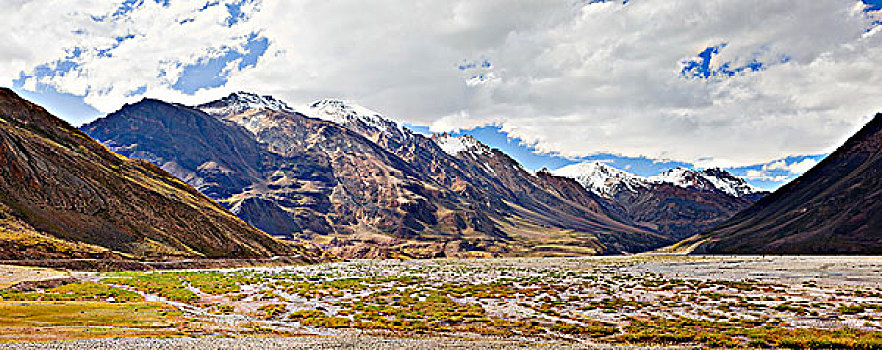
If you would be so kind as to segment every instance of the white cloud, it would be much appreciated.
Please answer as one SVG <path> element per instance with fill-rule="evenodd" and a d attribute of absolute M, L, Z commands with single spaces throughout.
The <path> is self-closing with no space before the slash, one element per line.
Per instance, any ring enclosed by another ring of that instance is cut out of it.
<path fill-rule="evenodd" d="M 60 91 L 85 97 L 85 102 L 105 112 L 114 110 L 124 103 L 139 100 L 141 96 L 127 96 L 134 91 L 146 86 L 148 95 L 180 102 L 194 102 L 204 100 L 205 92 L 198 94 L 202 99 L 187 96 L 171 88 L 186 67 L 205 59 L 222 55 L 225 49 L 241 47 L 249 35 L 260 30 L 246 23 L 230 27 L 225 22 L 229 15 L 224 1 L 202 9 L 204 3 L 171 1 L 168 6 L 152 1 L 145 1 L 136 9 L 112 19 L 121 5 L 108 2 L 55 0 L 21 1 L 5 8 L 0 20 L 4 24 L 1 42 L 8 42 L 0 54 L 0 84 L 9 85 L 22 73 L 30 76 L 39 65 L 47 64 L 51 68 L 56 67 L 59 60 L 77 63 L 77 68 L 65 74 L 27 78 L 23 86 L 34 88 L 37 83 L 54 86 Z M 81 51 L 78 56 L 72 53 L 77 47 Z"/>
<path fill-rule="evenodd" d="M 784 175 L 771 175 L 761 170 L 748 170 L 744 177 L 751 180 L 758 180 L 776 182 L 781 182 L 790 180 L 793 177 Z"/>
<path fill-rule="evenodd" d="M 788 163 L 784 160 L 779 160 L 769 164 L 763 166 L 762 169 L 764 171 L 777 170 L 783 170 L 788 172 L 792 174 L 801 174 L 809 170 L 818 164 L 818 161 L 810 158 L 807 158 L 800 161 L 796 161 Z"/>
<path fill-rule="evenodd" d="M 134 33 L 137 38 L 123 42 L 110 57 L 86 56 L 79 70 L 44 81 L 66 92 L 85 94 L 87 102 L 106 112 L 134 98 L 125 95 L 143 85 L 149 96 L 192 104 L 239 89 L 275 94 L 296 104 L 325 96 L 353 100 L 407 122 L 443 131 L 493 124 L 543 151 L 572 156 L 607 153 L 691 162 L 700 167 L 760 164 L 789 156 L 828 153 L 882 106 L 882 35 L 877 28 L 870 31 L 873 14 L 864 13 L 859 1 L 838 0 L 790 1 L 631 0 L 624 6 L 619 2 L 581 3 L 569 1 L 330 1 L 264 2 L 244 7 L 249 19 L 227 28 L 224 5 L 198 12 L 196 3 L 172 1 L 168 9 L 149 1 L 122 21 L 108 24 L 91 21 L 89 15 L 112 12 L 117 6 L 92 1 L 40 0 L 10 2 L 0 17 L 0 84 L 9 84 L 19 73 L 64 57 L 66 47 L 108 47 L 116 36 Z M 250 32 L 269 38 L 269 49 L 253 69 L 231 69 L 228 85 L 187 95 L 170 88 L 185 66 L 219 53 L 223 46 L 240 47 Z M 708 47 L 725 44 L 709 62 L 710 71 L 740 68 L 756 60 L 765 64 L 764 70 L 706 79 L 688 79 L 679 74 L 684 64 Z M 493 64 L 485 70 L 459 70 L 458 64 L 479 58 Z M 810 166 L 802 163 L 786 165 L 796 171 Z M 475 79 L 476 72 L 485 73 L 486 80 Z M 84 28 L 84 36 L 71 33 Z M 177 25 L 189 17 L 193 22 Z"/>
<path fill-rule="evenodd" d="M 819 163 L 816 159 L 806 158 L 801 160 L 795 160 L 788 163 L 786 159 L 777 160 L 757 167 L 759 169 L 751 169 L 747 170 L 744 177 L 751 180 L 755 180 L 775 182 L 781 182 L 788 181 L 808 171 Z"/>

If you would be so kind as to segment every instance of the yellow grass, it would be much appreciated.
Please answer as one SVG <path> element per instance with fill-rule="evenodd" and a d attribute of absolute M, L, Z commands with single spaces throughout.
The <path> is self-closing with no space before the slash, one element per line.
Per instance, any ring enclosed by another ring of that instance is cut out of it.
<path fill-rule="evenodd" d="M 172 307 L 163 304 L 150 302 L 118 303 L 94 302 L 0 302 L 0 341 L 44 341 L 60 339 L 115 337 L 162 336 L 184 335 L 178 328 L 179 319 L 178 314 Z"/>

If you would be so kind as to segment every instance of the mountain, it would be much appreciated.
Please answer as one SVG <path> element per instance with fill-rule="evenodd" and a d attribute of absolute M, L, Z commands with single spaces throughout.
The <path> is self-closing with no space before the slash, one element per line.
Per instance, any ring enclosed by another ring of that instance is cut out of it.
<path fill-rule="evenodd" d="M 321 211 L 330 206 L 327 198 L 335 180 L 326 161 L 306 152 L 294 152 L 290 157 L 269 151 L 266 146 L 256 140 L 252 131 L 235 123 L 222 121 L 190 107 L 146 99 L 138 103 L 124 106 L 120 110 L 92 123 L 83 126 L 82 130 L 99 140 L 113 150 L 127 156 L 144 159 L 157 165 L 193 186 L 203 193 L 222 204 L 247 221 L 274 235 L 296 240 L 297 234 L 314 228 L 327 230 L 328 226 L 311 219 L 315 214 L 283 211 L 285 204 L 296 202 L 309 202 L 313 209 Z M 249 110 L 250 106 L 277 106 L 251 95 L 236 95 L 225 101 L 223 108 L 215 111 L 234 113 L 241 110 Z"/>
<path fill-rule="evenodd" d="M 742 179 L 736 177 L 721 169 L 709 169 L 702 171 L 695 171 L 684 168 L 675 168 L 653 177 L 645 178 L 614 168 L 603 162 L 595 161 L 569 165 L 554 171 L 554 174 L 574 179 L 584 187 L 607 201 L 607 205 L 610 211 L 638 226 L 653 230 L 677 239 L 682 239 L 707 230 L 724 221 L 747 207 L 767 193 L 750 186 Z"/>
<path fill-rule="evenodd" d="M 232 210 L 242 219 L 278 237 L 309 239 L 346 257 L 454 257 L 606 254 L 649 250 L 674 240 L 621 220 L 600 203 L 600 198 L 586 191 L 568 193 L 573 199 L 546 186 L 551 183 L 527 171 L 509 157 L 470 138 L 447 139 L 449 135 L 437 135 L 434 139 L 415 133 L 373 111 L 345 101 L 327 99 L 293 108 L 271 97 L 240 92 L 193 108 L 148 100 L 129 106 L 85 126 L 81 129 L 122 154 L 144 158 L 175 174 Z M 473 148 L 454 153 L 444 142 L 467 142 Z"/>
<path fill-rule="evenodd" d="M 699 253 L 781 254 L 882 254 L 882 114 L 877 114 L 872 120 L 834 152 L 813 168 L 711 231 L 678 244 Z"/>
<path fill-rule="evenodd" d="M 44 109 L 22 99 L 9 89 L 0 89 L 0 259 L 65 258 L 131 258 L 157 260 L 177 258 L 248 258 L 281 255 L 298 255 L 307 260 L 319 257 L 319 252 L 301 245 L 279 241 L 247 224 L 190 186 L 150 163 L 139 159 L 131 159 L 112 152 L 82 132 L 50 114 Z"/>
<path fill-rule="evenodd" d="M 553 173 L 557 175 L 572 178 L 581 184 L 587 189 L 600 196 L 607 198 L 612 198 L 617 194 L 624 191 L 631 192 L 637 192 L 650 186 L 651 182 L 644 178 L 612 167 L 601 161 L 590 161 L 569 165 L 556 170 Z"/>
<path fill-rule="evenodd" d="M 505 227 L 506 232 L 521 232 L 528 236 L 537 234 L 552 228 L 570 230 L 593 234 L 589 237 L 581 233 L 584 240 L 591 241 L 597 240 L 607 252 L 634 252 L 672 238 L 641 227 L 635 226 L 609 210 L 600 198 L 587 191 L 568 191 L 567 185 L 571 186 L 576 183 L 565 178 L 546 173 L 537 175 L 529 172 L 513 159 L 497 149 L 492 149 L 468 135 L 454 137 L 446 134 L 435 134 L 433 140 L 448 152 L 453 153 L 458 161 L 476 173 L 472 178 L 479 178 L 480 174 L 486 174 L 490 187 L 473 187 L 480 189 L 480 193 L 490 193 L 494 196 L 503 200 L 509 211 L 530 219 L 531 225 L 540 224 L 539 232 L 525 225 L 510 225 Z M 546 249 L 562 249 L 550 246 Z M 569 238 L 560 238 L 565 242 Z"/>
<path fill-rule="evenodd" d="M 681 187 L 688 188 L 690 187 L 708 191 L 720 191 L 734 197 L 744 197 L 756 200 L 769 193 L 759 189 L 749 184 L 744 180 L 734 176 L 724 170 L 717 168 L 706 169 L 701 171 L 696 171 L 681 167 L 678 167 L 648 178 L 649 182 L 660 183 L 669 183 Z"/>
<path fill-rule="evenodd" d="M 300 110 L 303 114 L 337 123 L 371 140 L 402 159 L 435 182 L 439 183 L 465 199 L 498 224 L 493 228 L 514 236 L 529 237 L 544 236 L 544 246 L 536 246 L 536 241 L 522 241 L 519 245 L 550 252 L 577 253 L 601 253 L 638 251 L 671 238 L 655 234 L 649 230 L 635 227 L 610 214 L 601 203 L 601 199 L 587 192 L 578 192 L 578 198 L 567 198 L 555 188 L 550 187 L 548 179 L 534 176 L 513 159 L 500 151 L 490 148 L 469 135 L 457 136 L 437 134 L 429 138 L 416 134 L 372 110 L 343 101 L 326 99 L 315 102 Z M 576 239 L 566 231 L 581 232 Z M 519 237 L 506 237 L 517 242 Z"/>

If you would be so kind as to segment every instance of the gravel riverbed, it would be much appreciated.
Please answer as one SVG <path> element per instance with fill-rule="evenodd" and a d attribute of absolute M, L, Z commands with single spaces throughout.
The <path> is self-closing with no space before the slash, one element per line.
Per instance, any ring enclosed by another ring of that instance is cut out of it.
<path fill-rule="evenodd" d="M 79 349 L 102 350 L 147 350 L 170 349 L 233 350 L 316 349 L 363 349 L 367 350 L 384 349 L 412 349 L 416 350 L 453 349 L 546 349 L 550 350 L 569 349 L 663 349 L 658 347 L 634 347 L 582 344 L 572 344 L 496 341 L 478 341 L 434 338 L 430 339 L 389 339 L 370 337 L 317 337 L 271 338 L 238 337 L 236 338 L 137 338 L 101 339 L 37 343 L 21 343 L 0 345 L 0 349 L 35 349 L 68 350 Z"/>

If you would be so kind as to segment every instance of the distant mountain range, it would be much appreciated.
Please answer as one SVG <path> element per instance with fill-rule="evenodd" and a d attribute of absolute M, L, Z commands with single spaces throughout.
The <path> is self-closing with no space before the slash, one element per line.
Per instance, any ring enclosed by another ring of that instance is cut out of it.
<path fill-rule="evenodd" d="M 743 179 L 735 177 L 722 169 L 711 169 L 696 171 L 684 168 L 675 168 L 652 177 L 642 177 L 611 167 L 603 162 L 585 162 L 564 167 L 555 171 L 556 175 L 573 178 L 585 187 L 606 200 L 611 210 L 635 223 L 679 240 L 707 230 L 724 221 L 738 212 L 752 205 L 755 201 L 768 193 L 750 186 Z"/>
<path fill-rule="evenodd" d="M 528 171 L 507 155 L 469 136 L 420 135 L 373 111 L 345 101 L 326 99 L 295 108 L 275 98 L 241 92 L 195 107 L 148 99 L 124 107 L 77 130 L 5 88 L 0 93 L 0 259 L 61 258 L 149 259 L 296 256 L 311 262 L 328 257 L 307 240 L 345 258 L 398 258 L 592 255 L 642 252 L 674 244 L 672 250 L 699 253 L 776 254 L 882 254 L 882 113 L 812 170 L 769 195 L 721 169 L 692 170 L 679 167 L 651 177 L 641 177 L 599 162 L 586 162 L 552 170 Z"/>
<path fill-rule="evenodd" d="M 256 258 L 283 255 L 299 256 L 306 261 L 313 261 L 325 254 L 312 247 L 278 240 L 252 227 L 190 186 L 151 163 L 138 159 L 131 159 L 112 152 L 82 132 L 50 114 L 44 109 L 22 99 L 9 89 L 0 88 L 0 259 L 96 258 L 162 260 L 177 258 Z"/>
<path fill-rule="evenodd" d="M 872 120 L 833 153 L 809 171 L 707 233 L 696 236 L 679 244 L 683 250 L 699 253 L 778 254 L 882 254 L 882 114 L 877 114 Z"/>
<path fill-rule="evenodd" d="M 193 108 L 147 99 L 83 126 L 82 130 L 119 153 L 148 160 L 190 184 L 257 227 L 278 237 L 308 239 L 346 257 L 457 257 L 609 254 L 645 251 L 673 243 L 730 217 L 763 194 L 719 169 L 699 173 L 681 171 L 667 176 L 674 180 L 650 180 L 622 173 L 634 187 L 612 181 L 585 181 L 575 168 L 531 173 L 507 155 L 468 136 L 435 135 L 426 138 L 369 109 L 339 100 L 320 100 L 301 107 L 292 107 L 272 97 L 240 92 Z"/>

